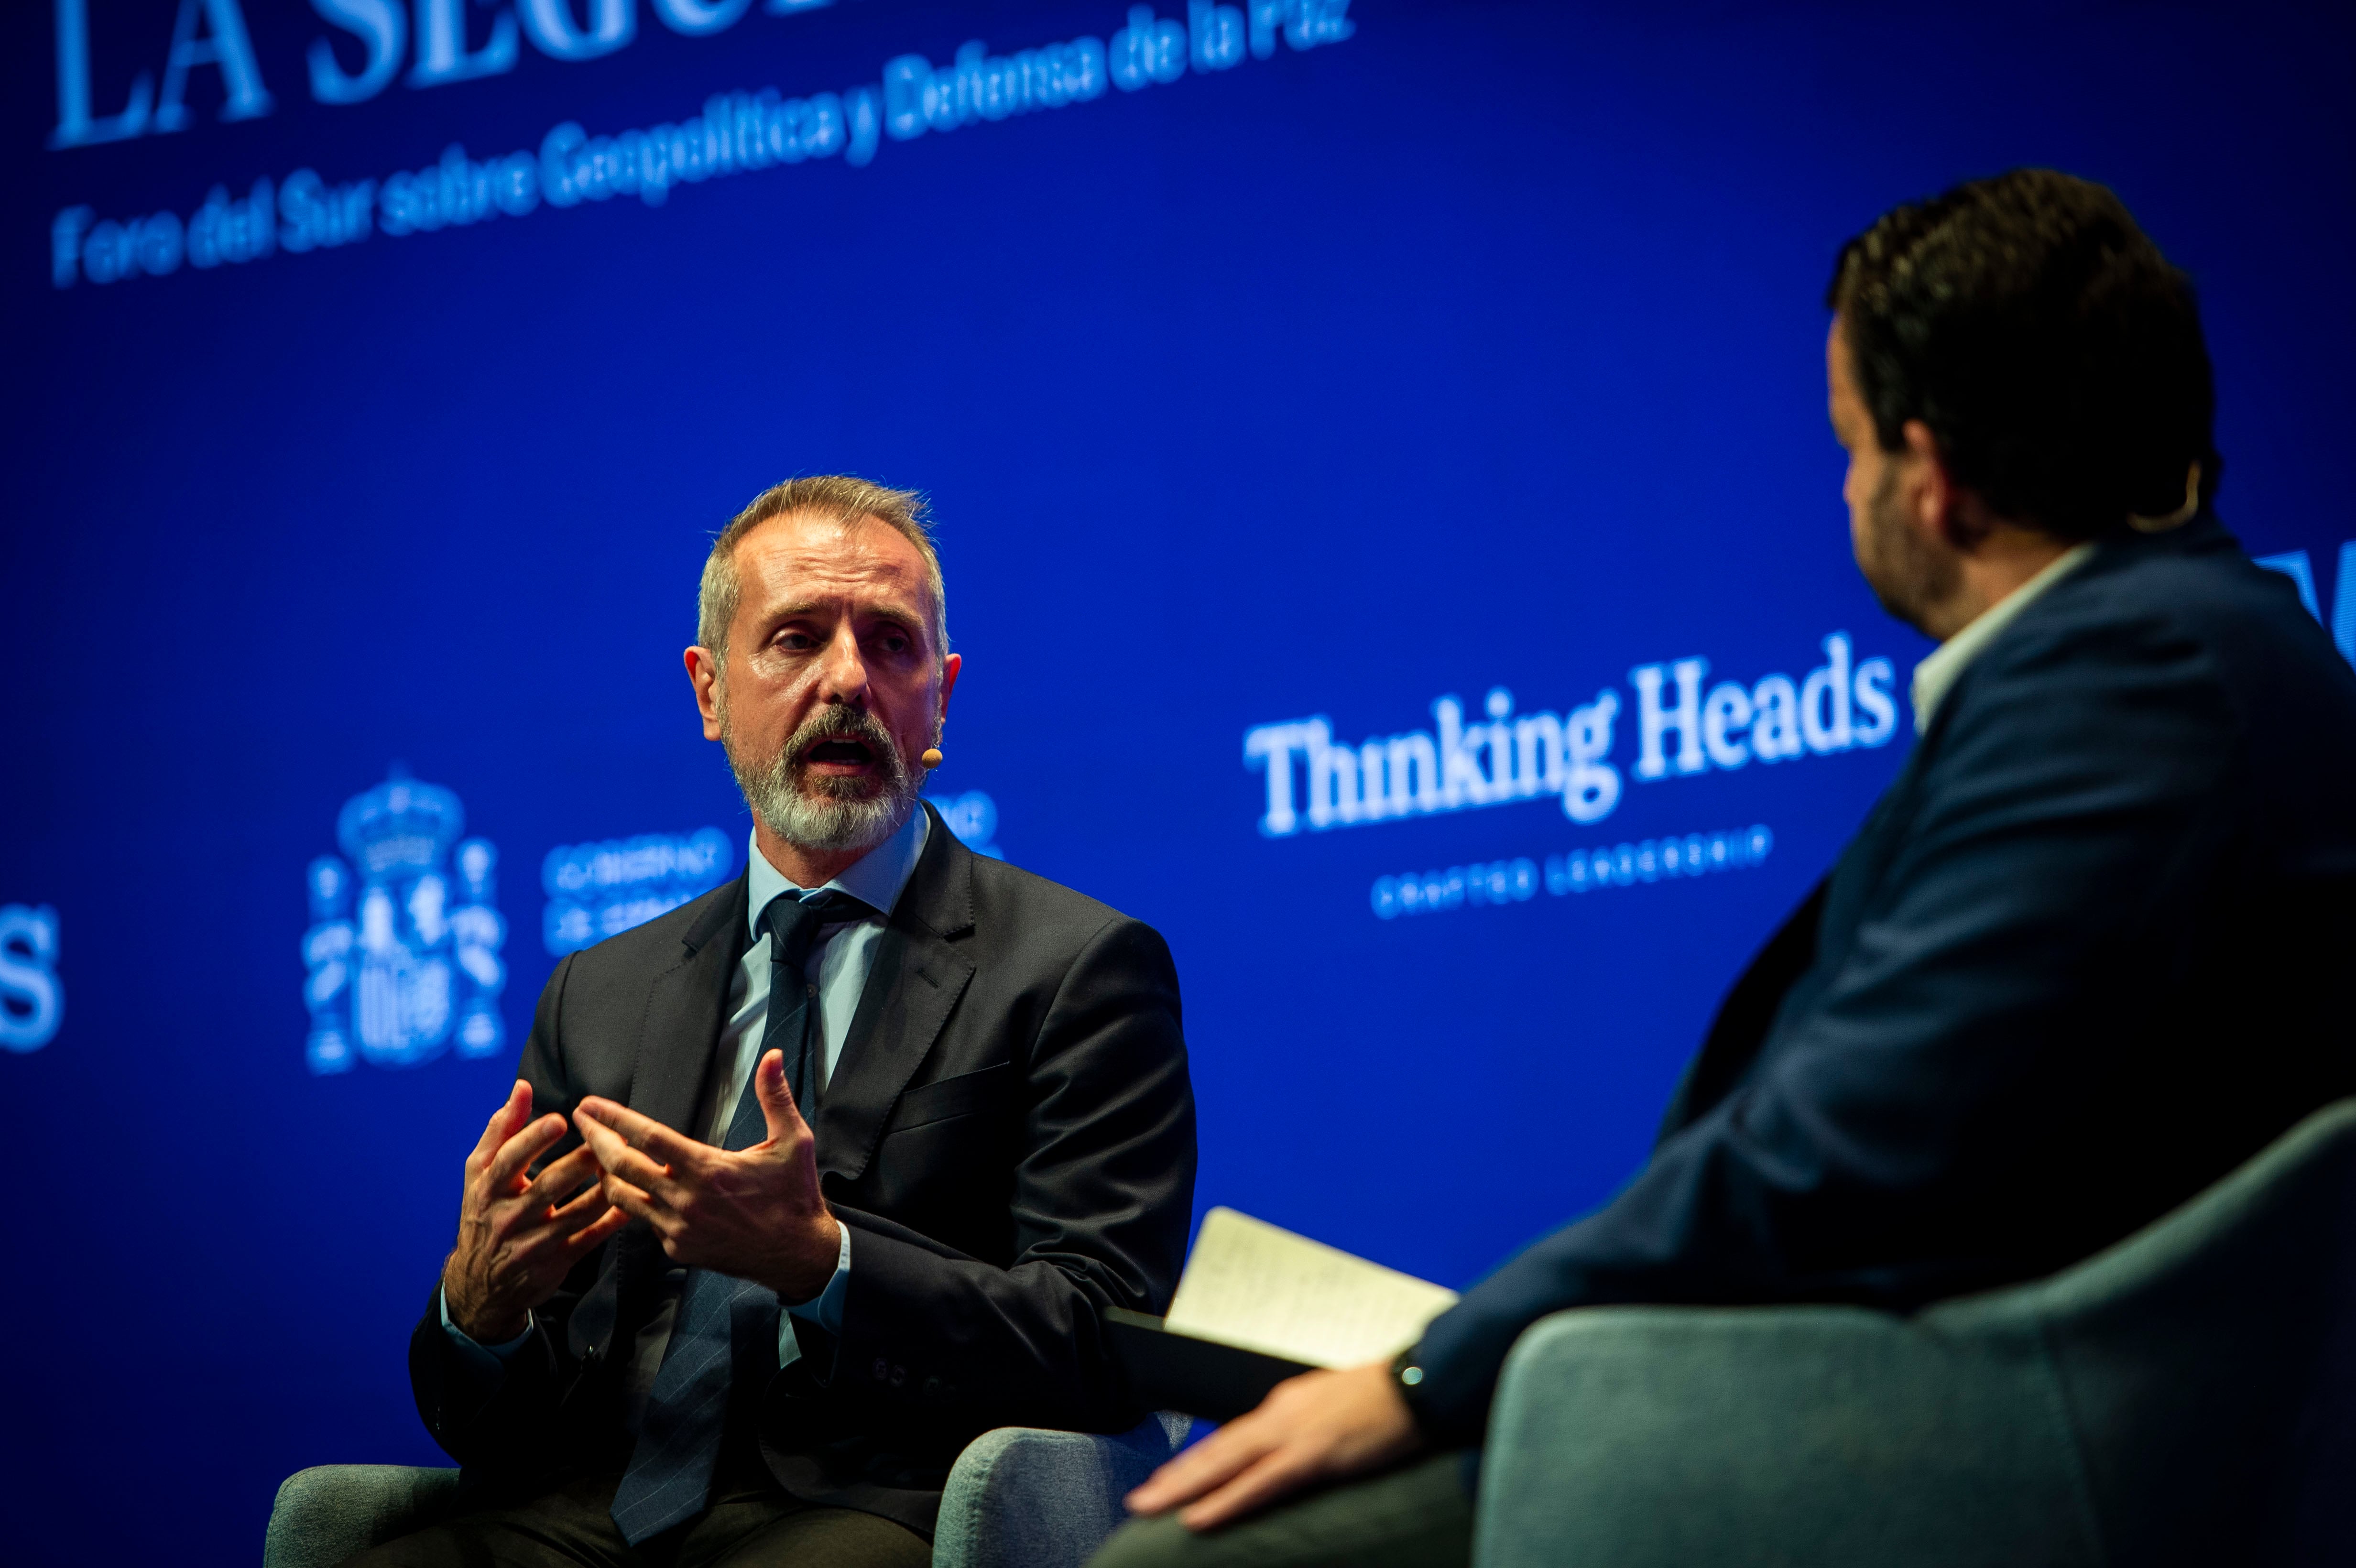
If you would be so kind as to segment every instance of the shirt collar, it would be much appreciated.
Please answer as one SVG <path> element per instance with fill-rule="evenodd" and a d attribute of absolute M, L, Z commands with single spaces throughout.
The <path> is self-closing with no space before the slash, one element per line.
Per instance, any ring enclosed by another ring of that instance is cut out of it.
<path fill-rule="evenodd" d="M 763 935 L 762 917 L 770 902 L 782 892 L 834 890 L 849 894 L 888 915 L 915 870 L 929 835 L 929 816 L 921 803 L 892 835 L 819 890 L 802 890 L 774 867 L 760 851 L 756 830 L 748 848 L 748 920 L 752 939 L 757 943 Z"/>
<path fill-rule="evenodd" d="M 1926 731 L 1937 709 L 1968 664 L 1988 646 L 2029 605 L 2082 564 L 2094 552 L 2094 543 L 2083 542 L 2063 552 L 2024 583 L 1957 631 L 1917 665 L 1912 678 L 1912 699 L 1917 733 Z"/>

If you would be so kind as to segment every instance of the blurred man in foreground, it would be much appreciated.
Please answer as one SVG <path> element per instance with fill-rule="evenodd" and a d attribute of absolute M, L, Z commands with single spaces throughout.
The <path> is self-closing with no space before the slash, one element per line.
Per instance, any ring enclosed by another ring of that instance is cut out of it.
<path fill-rule="evenodd" d="M 755 819 L 746 874 L 698 900 L 562 962 L 546 986 L 515 1089 L 467 1158 L 457 1241 L 410 1347 L 416 1403 L 435 1440 L 463 1464 L 473 1507 L 355 1560 L 370 1565 L 627 1564 L 922 1568 L 948 1467 L 973 1435 L 1006 1424 L 1118 1431 L 1140 1420 L 1103 1342 L 1103 1308 L 1162 1309 L 1173 1287 L 1189 1222 L 1196 1147 L 1175 975 L 1153 931 L 1071 891 L 966 850 L 919 797 L 961 664 L 948 649 L 940 571 L 915 496 L 851 478 L 796 479 L 759 496 L 714 543 L 702 575 L 698 643 L 684 655 L 708 739 L 721 741 Z"/>
<path fill-rule="evenodd" d="M 1471 1291 L 1395 1363 L 1304 1375 L 1164 1467 L 1130 1499 L 1138 1513 L 1096 1565 L 1463 1564 L 1472 1538 L 1468 1479 L 1503 1360 L 1518 1334 L 1547 1313 L 1582 1305 L 1838 1301 L 1906 1311 L 1943 1297 L 2046 1274 L 2088 1255 L 2196 1194 L 2310 1111 L 2356 1089 L 2345 974 L 2356 943 L 2356 679 L 2281 577 L 2254 568 L 2216 519 L 2211 376 L 2191 291 L 2106 189 L 2047 171 L 2019 171 L 1890 212 L 1840 252 L 1827 347 L 1832 427 L 1851 458 L 1846 489 L 1857 563 L 1888 611 L 1942 643 L 1914 673 L 1915 751 L 1834 869 L 1737 982 L 1672 1102 L 1649 1165 L 1604 1209 L 1532 1245 Z"/>

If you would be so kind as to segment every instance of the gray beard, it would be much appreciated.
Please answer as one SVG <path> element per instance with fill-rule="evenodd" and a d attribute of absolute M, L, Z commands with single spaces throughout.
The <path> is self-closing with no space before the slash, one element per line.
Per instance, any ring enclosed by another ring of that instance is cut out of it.
<path fill-rule="evenodd" d="M 825 707 L 801 726 L 775 757 L 761 761 L 744 756 L 732 733 L 724 696 L 720 705 L 722 741 L 739 789 L 758 821 L 788 843 L 806 849 L 830 852 L 871 849 L 891 836 L 914 810 L 925 774 L 910 773 L 887 732 L 870 716 L 841 708 Z M 812 744 L 831 737 L 854 738 L 866 743 L 884 772 L 881 778 L 812 777 L 803 761 Z"/>

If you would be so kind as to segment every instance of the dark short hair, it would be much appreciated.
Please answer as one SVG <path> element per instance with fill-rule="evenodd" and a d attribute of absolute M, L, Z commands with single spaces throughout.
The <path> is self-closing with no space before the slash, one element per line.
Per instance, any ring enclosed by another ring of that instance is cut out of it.
<path fill-rule="evenodd" d="M 2222 464 L 2212 444 L 2213 380 L 2190 279 L 2169 262 L 2109 188 L 2051 170 L 2020 168 L 1893 209 L 1842 247 L 1826 299 L 1840 319 L 1860 391 L 1884 449 L 1901 449 L 1905 422 L 1919 419 L 1933 432 L 1953 473 L 2000 516 L 2023 519 L 2055 536 L 2086 539 L 2124 526 L 2128 516 L 2166 517 L 2183 506 L 2189 464 L 2202 464 L 2202 499 L 2213 494 Z"/>

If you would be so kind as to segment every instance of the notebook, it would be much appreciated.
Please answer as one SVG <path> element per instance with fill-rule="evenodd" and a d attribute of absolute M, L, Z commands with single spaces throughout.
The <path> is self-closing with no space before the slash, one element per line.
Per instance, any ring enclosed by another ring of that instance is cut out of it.
<path fill-rule="evenodd" d="M 1455 1293 L 1222 1206 L 1207 1212 L 1165 1319 L 1117 1309 L 1108 1312 L 1113 1344 L 1142 1403 L 1222 1421 L 1249 1409 L 1282 1379 L 1313 1368 L 1340 1368 L 1387 1359 L 1417 1341 L 1426 1325 L 1457 1299 Z"/>

